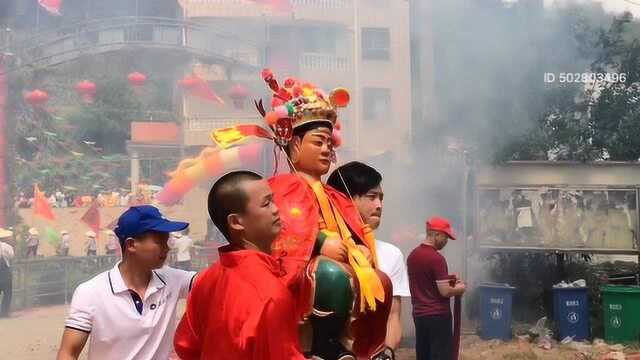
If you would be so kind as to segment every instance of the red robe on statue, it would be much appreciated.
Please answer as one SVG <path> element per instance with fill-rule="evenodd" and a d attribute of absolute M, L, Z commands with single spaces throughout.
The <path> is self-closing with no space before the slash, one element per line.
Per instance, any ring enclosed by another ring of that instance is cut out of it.
<path fill-rule="evenodd" d="M 294 174 L 284 174 L 269 178 L 269 184 L 274 194 L 274 201 L 279 207 L 283 228 L 280 234 L 273 244 L 272 248 L 274 256 L 286 255 L 292 257 L 301 257 L 306 261 L 310 259 L 319 230 L 320 210 L 318 203 L 313 191 L 307 182 L 299 176 Z M 363 224 L 357 209 L 353 203 L 341 193 L 324 184 L 324 189 L 331 203 L 337 207 L 351 231 L 360 242 L 364 242 L 365 237 L 362 230 Z M 375 244 L 364 244 L 370 249 L 375 252 Z"/>

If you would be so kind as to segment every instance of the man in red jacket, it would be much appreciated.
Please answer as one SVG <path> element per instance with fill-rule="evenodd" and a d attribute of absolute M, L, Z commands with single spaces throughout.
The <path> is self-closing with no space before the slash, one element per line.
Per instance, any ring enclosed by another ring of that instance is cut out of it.
<path fill-rule="evenodd" d="M 228 173 L 215 183 L 210 192 L 208 200 L 209 213 L 213 222 L 230 243 L 219 250 L 220 260 L 198 276 L 189 296 L 186 312 L 178 327 L 174 340 L 175 350 L 182 360 L 203 359 L 230 360 L 293 360 L 304 359 L 299 347 L 298 332 L 298 315 L 294 298 L 284 279 L 296 277 L 288 275 L 282 260 L 271 256 L 271 245 L 281 228 L 279 212 L 268 184 L 259 175 L 245 171 Z"/>

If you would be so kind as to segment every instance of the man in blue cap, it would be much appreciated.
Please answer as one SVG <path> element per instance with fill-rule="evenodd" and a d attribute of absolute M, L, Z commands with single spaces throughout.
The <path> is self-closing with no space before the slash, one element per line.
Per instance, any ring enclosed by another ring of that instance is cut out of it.
<path fill-rule="evenodd" d="M 120 243 L 123 258 L 110 270 L 102 273 L 77 287 L 72 299 L 58 356 L 58 360 L 77 359 L 89 338 L 90 344 L 88 359 L 116 359 L 121 360 L 168 359 L 172 351 L 172 341 L 176 327 L 176 307 L 178 300 L 187 296 L 196 273 L 171 268 L 164 266 L 169 250 L 168 243 L 169 233 L 183 230 L 188 227 L 188 223 L 167 220 L 153 205 L 131 207 L 120 216 L 115 231 Z"/>

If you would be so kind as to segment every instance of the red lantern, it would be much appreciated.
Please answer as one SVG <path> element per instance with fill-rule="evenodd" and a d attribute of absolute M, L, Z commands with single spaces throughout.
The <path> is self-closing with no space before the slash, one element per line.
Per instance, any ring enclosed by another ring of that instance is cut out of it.
<path fill-rule="evenodd" d="M 133 72 L 128 75 L 128 80 L 130 85 L 136 87 L 142 86 L 145 84 L 146 80 L 146 75 L 143 74 L 139 72 Z"/>
<path fill-rule="evenodd" d="M 179 86 L 187 90 L 191 90 L 192 89 L 196 86 L 197 82 L 195 77 L 190 75 L 187 75 L 182 79 L 178 81 Z"/>
<path fill-rule="evenodd" d="M 134 93 L 139 96 L 141 93 L 141 89 L 144 84 L 145 84 L 146 80 L 146 75 L 143 74 L 139 72 L 133 72 L 128 75 L 128 81 L 133 90 Z"/>
<path fill-rule="evenodd" d="M 239 84 L 236 84 L 230 89 L 229 96 L 233 101 L 234 105 L 236 109 L 242 109 L 244 106 L 244 102 L 249 95 L 249 91 L 243 86 Z"/>
<path fill-rule="evenodd" d="M 93 103 L 96 92 L 96 85 L 92 82 L 87 80 L 83 80 L 76 85 L 76 90 L 80 96 L 81 95 L 82 99 L 85 104 L 89 104 Z"/>
<path fill-rule="evenodd" d="M 27 101 L 30 105 L 35 106 L 43 106 L 49 100 L 49 96 L 47 92 L 37 89 L 35 89 L 25 95 L 25 101 Z"/>

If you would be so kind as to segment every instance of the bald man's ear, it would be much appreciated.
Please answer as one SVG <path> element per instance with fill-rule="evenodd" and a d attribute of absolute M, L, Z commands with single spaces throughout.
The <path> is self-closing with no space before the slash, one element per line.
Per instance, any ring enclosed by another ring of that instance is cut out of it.
<path fill-rule="evenodd" d="M 239 214 L 232 213 L 234 214 L 229 214 L 227 217 L 227 221 L 229 228 L 234 230 L 237 231 L 243 231 L 245 227 L 244 226 L 243 221 L 244 221 L 243 217 Z"/>

